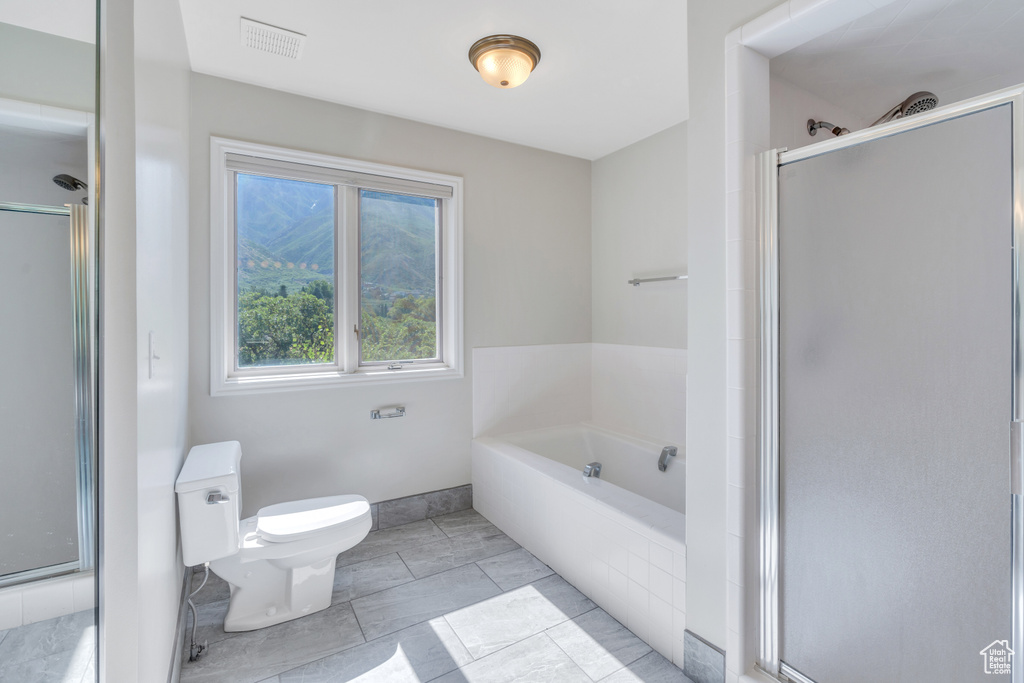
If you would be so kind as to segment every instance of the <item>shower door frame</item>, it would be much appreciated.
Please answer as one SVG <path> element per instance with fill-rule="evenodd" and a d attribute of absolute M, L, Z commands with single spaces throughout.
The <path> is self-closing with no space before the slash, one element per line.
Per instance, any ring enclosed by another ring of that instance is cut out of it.
<path fill-rule="evenodd" d="M 90 571 L 96 567 L 95 521 L 96 515 L 96 459 L 95 400 L 94 323 L 92 297 L 94 279 L 92 266 L 93 238 L 86 206 L 75 204 L 53 206 L 0 202 L 0 213 L 6 212 L 67 217 L 70 243 L 70 276 L 73 316 L 73 346 L 75 409 L 75 452 L 78 542 L 78 559 L 54 565 L 45 566 L 0 576 L 0 588 L 41 580 L 75 572 Z M 80 214 L 77 222 L 72 218 L 76 210 Z"/>
<path fill-rule="evenodd" d="M 759 305 L 758 316 L 758 514 L 759 572 L 757 667 L 775 679 L 782 675 L 799 683 L 815 683 L 782 662 L 780 658 L 779 564 L 780 541 L 779 382 L 779 263 L 778 240 L 779 215 L 778 174 L 780 166 L 1009 104 L 1011 108 L 1013 224 L 1012 239 L 1012 386 L 1008 444 L 1010 452 L 1012 623 L 1012 683 L 1024 683 L 1024 491 L 1024 331 L 1022 327 L 1024 310 L 1024 84 L 794 150 L 775 149 L 759 154 L 756 165 Z"/>

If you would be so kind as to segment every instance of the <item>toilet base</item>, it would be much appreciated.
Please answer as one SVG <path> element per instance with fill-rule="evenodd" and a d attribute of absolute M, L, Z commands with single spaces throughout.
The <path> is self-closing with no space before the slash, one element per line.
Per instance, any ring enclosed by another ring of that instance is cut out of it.
<path fill-rule="evenodd" d="M 310 565 L 290 568 L 277 566 L 275 562 L 264 560 L 241 562 L 238 554 L 209 563 L 211 570 L 230 584 L 231 596 L 223 627 L 226 632 L 238 632 L 259 629 L 302 617 L 328 608 L 331 604 L 337 556 L 333 554 L 327 558 Z"/>

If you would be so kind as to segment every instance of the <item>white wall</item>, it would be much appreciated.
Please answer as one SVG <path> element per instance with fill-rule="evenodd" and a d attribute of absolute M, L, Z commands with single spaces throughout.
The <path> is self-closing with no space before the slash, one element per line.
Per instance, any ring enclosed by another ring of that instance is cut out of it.
<path fill-rule="evenodd" d="M 679 281 L 631 286 L 625 282 L 635 277 L 654 277 L 687 273 L 687 126 L 681 123 L 593 162 L 592 171 L 592 270 L 593 342 L 686 349 L 687 319 L 687 283 Z"/>
<path fill-rule="evenodd" d="M 100 416 L 99 444 L 100 460 L 99 641 L 100 681 L 137 681 L 140 643 L 138 601 L 138 501 L 136 328 L 136 240 L 133 0 L 101 0 L 101 32 L 100 135 L 102 144 L 100 208 L 101 220 L 100 325 L 99 364 Z"/>
<path fill-rule="evenodd" d="M 827 130 L 821 130 L 813 137 L 807 133 L 807 120 L 812 118 L 817 121 L 824 120 L 840 127 L 844 127 L 852 131 L 860 130 L 872 123 L 806 90 L 777 77 L 771 77 L 770 84 L 771 130 L 770 147 L 794 149 L 835 137 Z"/>
<path fill-rule="evenodd" d="M 190 68 L 179 4 L 174 0 L 136 2 L 135 23 L 136 241 L 137 287 L 136 351 L 138 386 L 138 609 L 139 615 L 138 681 L 165 681 L 172 662 L 183 573 L 179 548 L 174 484 L 187 450 L 188 426 L 189 153 Z M 157 357 L 152 378 L 149 374 L 149 334 L 153 332 Z"/>
<path fill-rule="evenodd" d="M 95 89 L 95 45 L 7 24 L 0 23 L 0 64 L 5 65 L 0 71 L 0 97 L 33 102 L 83 111 L 94 111 L 96 98 Z"/>
<path fill-rule="evenodd" d="M 189 85 L 186 47 L 178 5 L 172 0 L 140 3 L 135 13 L 132 0 L 107 0 L 102 10 L 105 78 L 101 85 L 105 154 L 102 191 L 103 231 L 102 409 L 103 509 L 101 568 L 101 662 L 103 681 L 163 681 L 171 670 L 181 579 L 173 487 L 187 441 L 188 138 Z M 153 379 L 148 379 L 148 331 L 157 332 L 159 362 Z"/>
<path fill-rule="evenodd" d="M 688 285 L 687 465 L 687 628 L 724 650 L 726 643 L 726 383 L 726 239 L 726 153 L 734 141 L 726 137 L 725 36 L 732 30 L 776 4 L 771 0 L 744 0 L 740 2 L 700 1 L 688 2 L 688 57 L 690 65 L 690 118 L 688 122 L 688 224 L 690 279 Z"/>
<path fill-rule="evenodd" d="M 470 483 L 471 353 L 473 347 L 588 342 L 591 334 L 590 162 L 320 101 L 202 75 L 192 75 L 192 135 L 190 335 L 190 404 L 193 444 L 234 438 L 242 441 L 245 515 L 276 501 L 348 491 L 381 500 Z M 464 176 L 465 344 L 468 376 L 463 379 L 367 386 L 350 386 L 250 396 L 209 397 L 209 135 L 226 137 Z M 371 422 L 371 409 L 397 404 L 407 406 L 406 418 Z"/>

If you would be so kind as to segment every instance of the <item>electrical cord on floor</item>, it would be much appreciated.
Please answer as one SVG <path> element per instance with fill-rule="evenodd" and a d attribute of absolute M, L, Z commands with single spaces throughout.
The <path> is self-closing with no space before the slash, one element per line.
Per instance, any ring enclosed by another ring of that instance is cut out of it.
<path fill-rule="evenodd" d="M 193 625 L 190 646 L 190 654 L 189 661 L 194 663 L 208 648 L 208 642 L 205 642 L 201 645 L 197 645 L 196 640 L 197 618 L 197 609 L 192 599 L 205 585 L 208 579 L 210 570 L 208 562 L 204 564 L 205 572 L 203 580 L 199 587 L 189 595 L 187 602 L 192 614 Z"/>

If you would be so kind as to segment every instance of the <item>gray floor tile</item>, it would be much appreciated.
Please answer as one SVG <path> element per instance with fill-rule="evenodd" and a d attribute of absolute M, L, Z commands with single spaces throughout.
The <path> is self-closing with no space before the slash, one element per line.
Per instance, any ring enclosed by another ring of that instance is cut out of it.
<path fill-rule="evenodd" d="M 554 575 L 446 615 L 446 619 L 474 657 L 478 659 L 565 621 L 572 619 L 594 608 L 593 603 L 559 576 Z"/>
<path fill-rule="evenodd" d="M 541 633 L 469 664 L 436 680 L 439 683 L 590 683 L 590 678 L 545 634 Z"/>
<path fill-rule="evenodd" d="M 421 578 L 503 553 L 518 548 L 518 544 L 494 526 L 489 524 L 485 527 L 478 528 L 451 538 L 433 541 L 428 544 L 401 551 L 398 554 L 416 578 Z"/>
<path fill-rule="evenodd" d="M 472 509 L 469 509 L 433 518 L 434 523 L 449 536 L 453 536 L 470 531 L 491 526 L 490 522 L 476 511 Z"/>
<path fill-rule="evenodd" d="M 500 589 L 474 564 L 464 566 L 354 600 L 352 606 L 367 639 L 371 640 L 478 602 L 500 593 Z"/>
<path fill-rule="evenodd" d="M 306 665 L 283 673 L 279 677 L 279 683 L 327 683 L 355 681 L 362 683 L 380 683 L 429 681 L 470 662 L 472 658 L 444 619 L 439 617 Z"/>
<path fill-rule="evenodd" d="M 90 645 L 73 649 L 26 661 L 0 665 L 0 683 L 81 683 L 84 674 L 88 668 L 93 654 L 93 649 Z"/>
<path fill-rule="evenodd" d="M 278 676 L 273 676 L 273 677 L 265 679 L 257 683 L 280 683 L 280 677 Z"/>
<path fill-rule="evenodd" d="M 215 574 L 211 570 L 208 581 L 192 600 L 194 604 L 199 605 L 223 601 L 230 597 L 230 586 L 226 581 Z M 193 575 L 192 591 L 198 589 L 203 579 L 203 572 Z"/>
<path fill-rule="evenodd" d="M 620 670 L 601 680 L 601 683 L 694 683 L 681 670 L 657 652 L 652 651 L 647 655 Z"/>
<path fill-rule="evenodd" d="M 400 557 L 395 552 L 377 558 L 337 568 L 334 581 L 332 603 L 344 602 L 412 581 L 414 577 Z"/>
<path fill-rule="evenodd" d="M 93 652 L 80 680 L 80 683 L 97 683 L 97 675 L 95 665 L 96 663 L 95 652 Z"/>
<path fill-rule="evenodd" d="M 0 643 L 0 661 L 6 667 L 22 662 L 37 660 L 57 654 L 84 648 L 91 650 L 95 641 L 94 611 L 87 610 L 11 629 Z"/>
<path fill-rule="evenodd" d="M 651 647 L 641 640 L 602 609 L 597 608 L 570 621 L 557 625 L 547 631 L 548 636 L 586 673 L 595 681 L 605 677 L 651 652 Z"/>
<path fill-rule="evenodd" d="M 201 645 L 205 643 L 210 645 L 223 640 L 240 635 L 240 632 L 226 633 L 223 628 L 224 619 L 228 610 L 229 600 L 225 599 L 217 602 L 202 604 L 196 606 L 197 615 L 196 642 Z M 192 633 L 192 617 L 189 611 L 186 620 L 186 632 L 183 646 L 186 659 L 189 655 Z"/>
<path fill-rule="evenodd" d="M 262 629 L 245 632 L 215 644 L 198 662 L 183 662 L 181 674 L 182 683 L 206 681 L 221 683 L 253 683 L 303 664 L 361 644 L 364 640 L 349 603 L 342 603 L 305 617 Z"/>
<path fill-rule="evenodd" d="M 476 563 L 504 592 L 535 581 L 555 573 L 549 567 L 540 561 L 524 548 L 520 548 Z"/>
<path fill-rule="evenodd" d="M 423 520 L 400 526 L 369 533 L 363 541 L 351 549 L 340 554 L 337 560 L 337 567 L 346 566 L 384 555 L 427 544 L 433 541 L 448 538 L 431 520 Z"/>
<path fill-rule="evenodd" d="M 0 644 L 3 641 L 9 631 L 10 630 L 0 630 Z"/>

